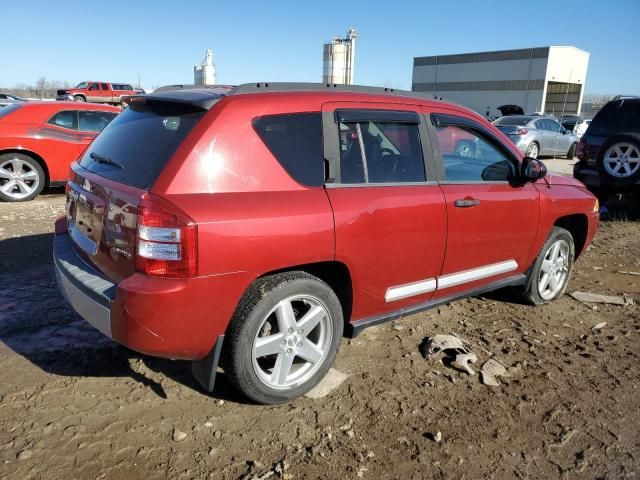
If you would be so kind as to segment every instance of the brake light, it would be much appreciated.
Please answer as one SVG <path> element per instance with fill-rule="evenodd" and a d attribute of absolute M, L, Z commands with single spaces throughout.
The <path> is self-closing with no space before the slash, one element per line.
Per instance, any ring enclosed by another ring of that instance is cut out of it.
<path fill-rule="evenodd" d="M 581 161 L 585 161 L 587 158 L 587 145 L 585 140 L 581 139 L 577 145 L 576 151 L 576 155 L 579 159 Z"/>
<path fill-rule="evenodd" d="M 163 199 L 147 194 L 143 198 L 139 208 L 136 244 L 135 263 L 136 270 L 147 275 L 154 276 L 181 278 L 197 275 L 197 225 L 191 219 L 169 202 Z"/>
<path fill-rule="evenodd" d="M 514 135 L 524 135 L 528 133 L 528 131 L 526 128 L 518 127 L 515 132 L 511 133 Z"/>

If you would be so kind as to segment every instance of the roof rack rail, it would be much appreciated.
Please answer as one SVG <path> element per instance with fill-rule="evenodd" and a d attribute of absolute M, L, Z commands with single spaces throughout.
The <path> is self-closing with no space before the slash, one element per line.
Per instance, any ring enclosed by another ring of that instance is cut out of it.
<path fill-rule="evenodd" d="M 266 82 L 262 83 L 249 83 L 240 85 L 229 91 L 228 95 L 269 92 L 320 92 L 324 91 L 362 93 L 382 94 L 412 97 L 423 99 L 432 99 L 432 96 L 424 92 L 415 92 L 402 90 L 398 90 L 388 87 L 379 87 L 359 85 L 348 85 L 328 83 L 280 82 Z"/>
<path fill-rule="evenodd" d="M 640 98 L 639 96 L 633 95 L 617 95 L 611 100 L 614 101 L 624 99 L 631 99 Z"/>

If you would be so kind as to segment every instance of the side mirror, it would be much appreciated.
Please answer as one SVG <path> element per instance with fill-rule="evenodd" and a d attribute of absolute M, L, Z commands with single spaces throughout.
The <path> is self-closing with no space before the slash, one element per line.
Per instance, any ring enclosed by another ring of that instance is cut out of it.
<path fill-rule="evenodd" d="M 530 181 L 532 182 L 541 179 L 545 176 L 547 172 L 547 168 L 540 160 L 532 158 L 525 157 L 522 163 L 522 178 L 526 181 Z"/>

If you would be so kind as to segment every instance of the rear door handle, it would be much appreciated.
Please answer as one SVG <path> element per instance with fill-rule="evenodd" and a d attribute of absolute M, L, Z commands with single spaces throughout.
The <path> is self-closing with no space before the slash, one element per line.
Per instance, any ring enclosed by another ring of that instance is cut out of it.
<path fill-rule="evenodd" d="M 460 208 L 467 208 L 476 206 L 480 204 L 480 200 L 476 199 L 459 199 L 454 201 L 454 206 Z"/>

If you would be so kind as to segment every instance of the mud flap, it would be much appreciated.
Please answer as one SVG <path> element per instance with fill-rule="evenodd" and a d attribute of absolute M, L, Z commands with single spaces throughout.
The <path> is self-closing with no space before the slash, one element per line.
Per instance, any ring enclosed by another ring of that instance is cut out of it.
<path fill-rule="evenodd" d="M 213 392 L 214 388 L 218 365 L 224 339 L 224 335 L 220 335 L 210 353 L 206 357 L 199 361 L 192 363 L 192 375 L 207 392 Z"/>

